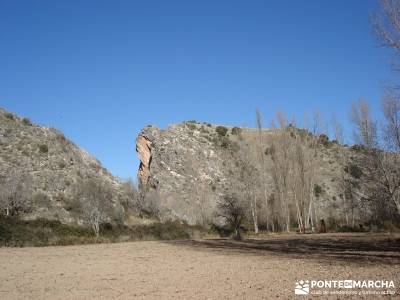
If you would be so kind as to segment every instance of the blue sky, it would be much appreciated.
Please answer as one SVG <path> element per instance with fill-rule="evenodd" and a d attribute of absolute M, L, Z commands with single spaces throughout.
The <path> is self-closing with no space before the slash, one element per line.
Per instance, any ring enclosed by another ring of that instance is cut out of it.
<path fill-rule="evenodd" d="M 328 120 L 333 112 L 346 124 L 351 101 L 364 97 L 377 115 L 384 84 L 393 77 L 388 64 L 391 54 L 378 46 L 369 23 L 369 15 L 378 7 L 375 1 L 353 0 L 331 1 L 171 1 L 102 1 L 48 0 L 36 1 L 0 0 L 0 106 L 42 125 L 55 127 L 63 131 L 66 136 L 98 158 L 113 174 L 124 178 L 135 177 L 138 164 L 134 141 L 141 128 L 149 124 L 165 127 L 171 124 L 193 119 L 212 123 L 251 127 L 255 125 L 254 115 L 257 107 L 263 111 L 267 123 L 278 109 L 302 119 L 304 113 L 319 109 Z"/>

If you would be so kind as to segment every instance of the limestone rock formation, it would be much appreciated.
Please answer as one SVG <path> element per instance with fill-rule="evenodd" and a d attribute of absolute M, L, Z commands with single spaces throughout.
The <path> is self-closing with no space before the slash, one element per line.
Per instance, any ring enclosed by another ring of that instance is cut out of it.
<path fill-rule="evenodd" d="M 140 159 L 140 164 L 139 168 L 138 177 L 139 178 L 141 182 L 147 182 L 150 175 L 151 150 L 151 143 L 149 139 L 144 135 L 140 135 L 137 139 L 136 144 L 136 150 Z"/>
<path fill-rule="evenodd" d="M 137 152 L 141 162 L 138 175 L 142 193 L 157 192 L 162 217 L 183 220 L 191 224 L 203 224 L 217 221 L 216 207 L 218 202 L 226 195 L 241 188 L 242 183 L 239 175 L 241 171 L 239 150 L 250 155 L 249 159 L 256 168 L 260 169 L 260 164 L 255 155 L 256 150 L 257 130 L 216 126 L 205 123 L 198 123 L 193 121 L 171 126 L 164 130 L 151 126 L 144 128 L 137 138 Z M 351 161 L 357 161 L 360 157 L 356 152 L 349 148 L 344 148 L 334 142 L 327 145 L 318 145 L 318 152 L 315 157 L 318 174 L 316 184 L 318 194 L 315 201 L 316 218 L 329 218 L 344 219 L 344 209 L 341 200 L 342 188 L 339 183 L 340 171 L 344 168 L 339 159 L 339 149 L 346 151 Z M 272 164 L 271 158 L 267 151 L 278 129 L 263 130 L 266 179 L 267 184 L 266 189 L 270 198 L 274 191 L 273 179 L 271 174 Z M 361 219 L 364 213 L 361 207 L 354 204 L 355 208 L 351 212 L 357 215 L 357 219 Z M 361 195 L 362 183 L 356 182 L 355 186 L 356 194 Z"/>
<path fill-rule="evenodd" d="M 124 209 L 120 203 L 122 198 L 120 181 L 109 173 L 98 160 L 70 141 L 59 131 L 53 128 L 42 127 L 31 123 L 28 119 L 23 119 L 0 108 L 0 185 L 14 172 L 19 172 L 31 178 L 32 207 L 31 211 L 22 217 L 31 219 L 38 218 L 56 219 L 66 223 L 83 223 L 81 212 L 77 209 L 76 200 L 72 195 L 76 184 L 90 178 L 98 180 L 101 184 L 109 187 L 112 191 L 113 196 L 111 200 L 112 214 L 110 221 L 114 222 L 113 217 L 122 214 Z"/>

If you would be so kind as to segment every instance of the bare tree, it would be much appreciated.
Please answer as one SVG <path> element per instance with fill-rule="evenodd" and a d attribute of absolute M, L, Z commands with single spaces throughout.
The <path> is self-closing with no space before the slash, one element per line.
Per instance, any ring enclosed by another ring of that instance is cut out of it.
<path fill-rule="evenodd" d="M 95 179 L 87 179 L 79 183 L 75 186 L 74 195 L 80 201 L 83 213 L 87 221 L 93 229 L 96 238 L 98 238 L 100 233 L 100 225 L 105 222 L 106 222 L 108 218 L 107 211 L 111 208 L 112 192 L 110 188 L 104 184 Z"/>
<path fill-rule="evenodd" d="M 290 185 L 291 189 L 291 198 L 296 207 L 298 226 L 300 231 L 303 232 L 311 226 L 313 229 L 315 218 L 314 189 L 316 178 L 316 143 L 317 137 L 308 135 L 306 131 L 293 127 L 291 130 L 291 149 L 289 158 L 291 165 Z"/>
<path fill-rule="evenodd" d="M 289 158 L 290 164 L 291 165 L 290 172 L 291 174 L 289 182 L 291 200 L 295 203 L 298 226 L 301 233 L 305 225 L 303 221 L 305 217 L 304 210 L 304 202 L 305 198 L 304 191 L 305 184 L 304 180 L 306 179 L 305 172 L 306 172 L 305 163 L 304 153 L 299 141 L 297 141 L 297 135 L 292 131 L 293 136 L 295 136 L 296 140 L 295 144 L 291 145 L 291 150 Z"/>
<path fill-rule="evenodd" d="M 258 109 L 256 109 L 256 121 L 258 133 L 258 155 L 260 163 L 261 169 L 262 186 L 263 188 L 264 197 L 266 213 L 266 218 L 267 232 L 269 229 L 269 204 L 268 202 L 269 196 L 267 193 L 267 182 L 266 175 L 265 154 L 265 148 L 263 140 L 263 131 L 262 133 L 263 125 L 263 117 L 261 111 Z"/>
<path fill-rule="evenodd" d="M 380 152 L 380 156 L 378 161 L 379 165 L 377 177 L 381 179 L 377 181 L 379 183 L 382 193 L 378 193 L 383 199 L 387 198 L 394 206 L 397 210 L 397 212 L 400 216 L 400 160 L 398 152 L 394 154 L 390 153 Z"/>
<path fill-rule="evenodd" d="M 400 213 L 400 162 L 399 155 L 396 153 L 387 152 L 377 149 L 373 149 L 368 152 L 368 158 L 363 165 L 366 170 L 364 175 L 364 179 L 367 184 L 366 196 L 366 200 L 368 200 L 381 211 L 384 211 L 390 213 L 385 217 L 393 217 L 395 211 L 398 217 Z"/>
<path fill-rule="evenodd" d="M 142 199 L 143 207 L 142 205 L 143 210 L 142 210 L 144 214 L 148 215 L 146 216 L 154 217 L 158 219 L 165 217 L 165 215 L 162 209 L 161 204 L 160 195 L 158 191 L 156 189 L 150 188 L 145 194 L 143 200 Z"/>
<path fill-rule="evenodd" d="M 309 197 L 308 204 L 308 211 L 307 216 L 305 220 L 305 227 L 314 229 L 316 224 L 318 223 L 317 206 L 315 202 L 315 198 L 314 187 L 316 186 L 317 172 L 317 163 L 316 159 L 318 156 L 318 151 L 319 139 L 320 135 L 326 133 L 326 126 L 323 120 L 322 114 L 317 110 L 314 112 L 313 133 L 311 136 L 309 134 L 303 137 L 303 142 L 305 145 L 304 152 L 304 156 L 306 168 L 306 172 L 303 173 L 308 177 L 305 180 L 308 196 Z M 308 129 L 308 134 L 310 131 Z"/>
<path fill-rule="evenodd" d="M 289 185 L 290 167 L 291 167 L 289 158 L 290 154 L 290 133 L 287 128 L 288 127 L 286 119 L 283 113 L 278 112 L 276 116 L 279 127 L 280 127 L 271 144 L 271 147 L 269 152 L 272 160 L 272 167 L 271 172 L 274 184 L 274 199 L 277 200 L 281 207 L 282 223 L 287 231 L 290 232 L 290 209 L 288 193 L 289 189 Z"/>
<path fill-rule="evenodd" d="M 389 94 L 382 100 L 382 108 L 385 120 L 385 123 L 383 128 L 383 132 L 386 144 L 386 148 L 395 152 L 400 152 L 400 99 L 393 94 Z"/>
<path fill-rule="evenodd" d="M 139 214 L 139 216 L 142 216 L 144 206 L 143 199 L 140 195 L 136 183 L 131 179 L 129 179 L 122 183 L 122 189 L 124 197 L 122 203 L 121 203 L 124 207 L 124 208 L 129 210 L 130 209 Z"/>
<path fill-rule="evenodd" d="M 361 101 L 352 106 L 351 119 L 355 127 L 355 134 L 356 140 L 359 140 L 361 144 L 367 147 L 368 159 L 364 161 L 365 175 L 365 181 L 368 183 L 365 198 L 381 211 L 384 206 L 384 211 L 396 211 L 400 215 L 400 155 L 398 151 L 386 152 L 378 148 L 377 130 L 376 123 L 370 116 L 368 106 L 365 102 Z M 384 115 L 384 121 L 383 132 L 387 146 L 386 149 L 397 149 L 398 125 L 399 113 L 398 102 L 392 98 L 387 98 L 383 100 L 382 106 Z"/>
<path fill-rule="evenodd" d="M 382 108 L 384 116 L 383 133 L 385 138 L 386 148 L 389 152 L 375 150 L 373 153 L 374 160 L 370 170 L 377 185 L 378 190 L 375 194 L 379 195 L 381 199 L 386 199 L 389 208 L 391 204 L 397 209 L 397 213 L 400 214 L 400 100 L 392 94 L 383 99 L 382 104 Z"/>
<path fill-rule="evenodd" d="M 396 0 L 380 0 L 380 11 L 373 16 L 372 20 L 376 34 L 379 39 L 384 47 L 388 47 L 394 51 L 396 55 L 400 55 L 400 1 Z"/>
<path fill-rule="evenodd" d="M 219 201 L 217 205 L 218 211 L 218 216 L 224 218 L 226 222 L 229 226 L 231 230 L 234 234 L 234 239 L 241 239 L 240 229 L 243 221 L 244 221 L 246 213 L 246 208 L 240 200 L 236 195 L 227 195 Z"/>
<path fill-rule="evenodd" d="M 333 132 L 334 137 L 337 142 L 341 145 L 345 144 L 344 143 L 344 135 L 343 128 L 342 124 L 338 121 L 335 114 L 333 114 L 332 117 L 331 121 L 331 125 Z"/>
<path fill-rule="evenodd" d="M 197 211 L 198 218 L 198 222 L 201 226 L 205 227 L 211 224 L 212 222 L 212 209 L 210 206 L 210 197 L 215 197 L 211 191 L 211 188 L 209 183 L 200 181 L 200 182 L 196 184 L 195 189 L 196 187 L 196 204 L 197 204 L 195 208 Z"/>
<path fill-rule="evenodd" d="M 7 216 L 12 215 L 17 215 L 22 212 L 28 212 L 31 208 L 32 184 L 32 179 L 30 175 L 20 170 L 21 169 L 14 168 L 9 172 L 7 177 L 3 181 L 1 185 L 0 204 L 1 208 Z"/>
<path fill-rule="evenodd" d="M 306 114 L 304 121 L 304 126 L 297 138 L 304 146 L 302 150 L 303 153 L 300 157 L 297 153 L 297 160 L 302 157 L 304 161 L 304 171 L 300 173 L 308 177 L 303 180 L 305 185 L 307 196 L 304 200 L 308 205 L 308 210 L 305 218 L 302 224 L 307 228 L 311 228 L 314 232 L 315 226 L 318 222 L 318 206 L 316 201 L 320 199 L 315 197 L 314 189 L 317 184 L 316 181 L 318 177 L 317 171 L 318 169 L 317 165 L 318 149 L 322 136 L 326 136 L 328 125 L 324 122 L 322 114 L 317 108 L 312 115 L 312 121 L 311 124 Z M 296 151 L 299 153 L 299 147 L 297 146 L 298 150 Z"/>
<path fill-rule="evenodd" d="M 373 23 L 376 34 L 382 43 L 382 45 L 391 49 L 399 56 L 400 54 L 400 0 L 380 0 L 380 11 L 373 16 Z M 393 93 L 388 93 L 386 97 L 383 100 L 382 105 L 385 118 L 385 125 L 383 129 L 384 136 L 386 140 L 388 148 L 396 152 L 400 152 L 400 99 Z"/>
<path fill-rule="evenodd" d="M 383 136 L 385 140 L 385 144 L 383 148 L 391 152 L 373 151 L 374 159 L 367 162 L 370 168 L 371 178 L 376 184 L 369 187 L 373 189 L 372 194 L 383 200 L 386 205 L 394 204 L 397 209 L 398 214 L 400 214 L 400 145 L 400 101 L 396 94 L 390 93 L 382 100 L 382 105 L 384 117 Z M 380 10 L 373 18 L 373 23 L 376 34 L 384 46 L 392 49 L 398 57 L 400 54 L 400 1 L 396 0 L 380 0 Z M 395 64 L 395 70 L 399 70 L 398 64 Z"/>
<path fill-rule="evenodd" d="M 318 134 L 323 132 L 323 122 L 321 114 L 317 111 L 314 115 L 314 121 L 310 130 L 302 129 L 298 128 L 294 121 L 288 126 L 284 114 L 278 113 L 277 118 L 280 128 L 273 137 L 271 147 L 268 151 L 272 160 L 272 167 L 271 172 L 274 183 L 275 190 L 273 195 L 274 205 L 280 203 L 283 223 L 286 230 L 290 231 L 291 218 L 293 212 L 295 214 L 299 230 L 304 233 L 307 228 L 314 228 L 314 224 L 317 220 L 316 206 L 314 196 L 314 188 L 317 176 L 317 162 L 316 162 L 318 142 Z M 311 131 L 317 135 L 310 134 Z"/>
<path fill-rule="evenodd" d="M 249 210 L 253 223 L 255 235 L 256 233 L 257 235 L 259 230 L 258 225 L 258 209 L 259 205 L 258 200 L 259 196 L 260 176 L 259 172 L 252 162 L 250 155 L 250 150 L 251 148 L 249 144 L 242 143 L 240 150 L 240 157 L 238 158 L 239 176 L 239 185 L 237 190 L 237 194 L 243 204 L 246 204 L 246 211 Z"/>
<path fill-rule="evenodd" d="M 326 127 L 323 121 L 323 118 L 321 113 L 320 110 L 316 109 L 313 113 L 312 127 L 310 131 L 314 136 L 318 136 L 322 134 L 326 133 Z"/>
<path fill-rule="evenodd" d="M 377 130 L 377 124 L 370 114 L 368 103 L 362 99 L 357 102 L 353 103 L 351 108 L 350 117 L 351 122 L 355 125 L 354 138 L 355 142 L 368 148 L 373 148 L 377 147 L 378 143 Z"/>
<path fill-rule="evenodd" d="M 338 148 L 338 155 L 340 168 L 339 171 L 339 177 L 340 197 L 343 201 L 342 208 L 346 223 L 347 227 L 349 224 L 349 210 L 350 212 L 353 226 L 354 228 L 354 198 L 352 192 L 352 184 L 345 170 L 348 165 L 348 161 L 346 151 L 343 146 L 344 142 L 344 138 L 343 127 L 338 121 L 334 114 L 331 121 L 334 137 L 340 146 Z"/>

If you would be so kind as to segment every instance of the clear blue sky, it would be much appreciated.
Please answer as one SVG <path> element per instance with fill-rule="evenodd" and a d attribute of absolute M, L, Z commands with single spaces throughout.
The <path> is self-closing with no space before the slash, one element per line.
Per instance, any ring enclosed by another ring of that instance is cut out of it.
<path fill-rule="evenodd" d="M 318 107 L 328 120 L 333 112 L 346 123 L 350 102 L 363 96 L 377 112 L 383 91 L 383 85 L 392 75 L 388 66 L 389 56 L 387 51 L 378 47 L 369 23 L 369 14 L 377 8 L 375 1 L 353 0 L 331 1 L 143 1 L 104 1 L 44 0 L 38 1 L 0 0 L 0 106 L 42 125 L 56 127 L 64 132 L 66 136 L 98 158 L 114 174 L 121 177 L 135 177 L 138 164 L 134 142 L 139 130 L 148 124 L 163 126 L 191 119 L 221 124 L 254 126 L 255 109 L 259 107 L 265 115 L 266 123 L 278 109 L 300 118 Z"/>

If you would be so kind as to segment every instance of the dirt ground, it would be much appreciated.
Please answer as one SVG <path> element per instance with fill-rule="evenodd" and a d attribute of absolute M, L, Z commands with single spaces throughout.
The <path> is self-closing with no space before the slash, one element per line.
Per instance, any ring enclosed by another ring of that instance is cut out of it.
<path fill-rule="evenodd" d="M 326 234 L 322 235 L 284 235 L 268 237 L 261 239 L 250 239 L 238 242 L 225 239 L 184 241 L 158 241 L 35 248 L 0 248 L 0 299 L 143 299 L 264 299 L 279 298 L 286 299 L 301 298 L 305 299 L 311 296 L 295 296 L 294 292 L 295 282 L 301 280 L 393 280 L 399 294 L 400 280 L 400 235 L 345 234 Z M 345 296 L 332 296 L 333 299 L 341 299 Z M 362 296 L 367 299 L 376 298 L 371 296 Z M 398 294 L 387 299 L 400 297 Z M 363 298 L 359 296 L 352 296 L 356 299 Z"/>

